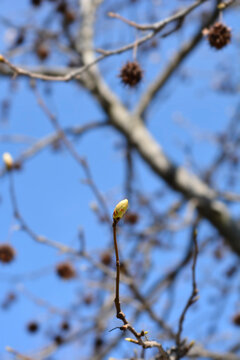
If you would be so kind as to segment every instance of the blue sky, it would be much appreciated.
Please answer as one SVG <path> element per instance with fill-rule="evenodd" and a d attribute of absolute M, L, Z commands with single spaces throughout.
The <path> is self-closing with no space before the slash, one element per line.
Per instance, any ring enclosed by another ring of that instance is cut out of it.
<path fill-rule="evenodd" d="M 15 291 L 18 295 L 18 301 L 7 311 L 0 310 L 0 346 L 1 360 L 11 358 L 4 350 L 7 344 L 20 351 L 39 348 L 49 339 L 48 332 L 53 333 L 62 318 L 56 315 L 51 317 L 50 325 L 45 325 L 50 316 L 46 308 L 37 306 L 27 295 L 28 291 L 37 297 L 42 298 L 60 309 L 76 302 L 79 292 L 81 297 L 89 291 L 86 285 L 89 278 L 93 281 L 98 277 L 88 272 L 88 264 L 83 260 L 75 262 L 79 277 L 69 283 L 60 281 L 54 271 L 55 265 L 67 257 L 48 247 L 33 242 L 25 233 L 14 230 L 17 222 L 13 217 L 9 193 L 9 180 L 6 176 L 0 179 L 0 242 L 10 241 L 17 253 L 16 260 L 9 266 L 0 265 L 0 302 L 8 291 Z M 179 73 L 175 75 L 154 102 L 148 113 L 147 126 L 167 154 L 174 162 L 188 166 L 182 147 L 188 144 L 191 148 L 198 168 L 207 167 L 219 149 L 208 141 L 198 141 L 183 127 L 173 120 L 178 116 L 184 118 L 194 127 L 210 134 L 217 134 L 224 131 L 239 101 L 239 93 L 233 94 L 214 92 L 212 86 L 219 64 L 230 63 L 239 85 L 239 44 L 239 13 L 236 9 L 223 17 L 233 30 L 233 43 L 221 52 L 213 51 L 204 40 L 180 69 L 190 75 L 184 81 Z M 85 176 L 81 168 L 74 161 L 65 149 L 56 152 L 48 148 L 25 163 L 22 170 L 13 174 L 20 211 L 36 233 L 73 247 L 79 247 L 78 228 L 84 229 L 87 250 L 98 259 L 99 250 L 110 247 L 111 233 L 107 225 L 99 224 L 90 206 L 96 199 L 88 186 L 83 183 Z M 103 128 L 89 132 L 76 143 L 76 148 L 81 156 L 87 159 L 93 178 L 101 192 L 105 195 L 110 213 L 118 200 L 124 198 L 125 162 L 123 149 L 124 139 L 112 128 Z M 39 139 L 54 131 L 51 124 L 37 104 L 27 79 L 17 80 L 16 90 L 12 90 L 9 79 L 0 79 L 0 101 L 9 97 L 12 103 L 8 122 L 0 122 L 0 134 L 20 134 Z M 99 65 L 108 83 L 121 99 L 132 107 L 150 82 L 165 65 L 170 55 L 178 48 L 179 42 L 187 38 L 193 29 L 189 29 L 161 41 L 160 47 L 145 55 L 139 55 L 139 61 L 144 69 L 144 81 L 136 91 L 123 88 L 117 76 L 120 68 L 131 57 L 130 53 L 107 59 Z M 95 100 L 76 84 L 51 84 L 51 93 L 46 96 L 46 84 L 40 83 L 39 88 L 52 112 L 56 115 L 62 127 L 84 124 L 93 121 L 104 121 L 105 117 Z M 237 260 L 228 250 L 221 264 L 212 258 L 215 242 L 199 260 L 201 299 L 198 312 L 190 311 L 185 325 L 186 335 L 190 335 L 195 322 L 199 322 L 199 327 L 195 333 L 201 341 L 206 333 L 205 323 L 200 324 L 201 316 L 213 316 L 211 296 L 215 288 L 211 286 L 228 266 Z M 20 24 L 33 15 L 40 23 L 49 4 L 39 14 L 29 10 L 27 1 L 1 0 L 0 15 L 8 17 Z M 163 183 L 135 153 L 134 160 L 137 180 L 135 185 L 147 195 L 164 187 Z M 189 229 L 180 232 L 174 241 L 177 251 L 171 253 L 166 250 L 155 253 L 155 272 L 151 280 L 164 269 L 171 267 L 180 256 L 187 243 Z M 98 47 L 110 39 L 104 30 L 112 29 L 114 35 L 110 40 L 114 42 L 127 42 L 132 40 L 135 32 L 116 20 L 106 20 L 96 40 Z M 230 321 L 231 317 L 239 306 L 240 297 L 233 294 L 226 305 L 218 304 L 224 314 L 218 325 L 228 344 L 230 334 L 234 329 Z M 190 290 L 190 274 L 188 268 L 175 290 L 178 295 L 179 307 L 185 304 L 186 292 Z M 0 154 L 9 151 L 15 159 L 28 145 L 0 143 Z M 153 205 L 162 213 L 166 206 L 180 196 L 170 191 L 162 202 L 158 199 L 153 200 Z M 27 322 L 33 319 L 39 320 L 42 330 L 41 335 L 31 336 L 24 330 Z M 11 276 L 31 273 L 45 268 L 42 275 L 33 280 L 7 281 Z M 138 13 L 131 9 L 123 14 L 137 21 L 144 21 L 144 5 L 142 1 Z M 217 175 L 218 188 L 227 189 L 228 166 Z M 0 23 L 0 53 L 6 52 L 6 28 Z M 15 61 L 29 64 L 38 62 L 31 56 L 21 56 Z M 200 243 L 209 230 L 209 226 L 205 223 L 200 230 Z M 178 306 L 169 317 L 173 325 L 177 325 Z M 48 64 L 62 63 L 63 57 L 52 55 Z M 79 309 L 80 317 L 89 316 L 94 309 Z M 164 306 L 164 297 L 156 306 L 161 312 Z M 239 275 L 230 285 L 237 290 Z M 130 254 L 131 245 L 125 238 L 123 242 Z M 70 349 L 77 359 L 79 348 Z M 220 350 L 222 345 L 213 338 L 213 342 Z M 125 352 L 129 345 L 125 343 L 120 346 Z M 239 192 L 239 181 L 232 190 Z M 235 205 L 234 212 L 239 214 L 239 206 Z M 136 211 L 136 203 L 129 206 Z M 139 226 L 144 227 L 144 218 Z M 143 317 L 139 324 L 146 323 Z M 163 16 L 158 6 L 159 16 Z M 207 277 L 209 284 L 203 283 Z M 185 291 L 181 293 L 183 282 Z M 117 320 L 112 320 L 116 327 Z M 234 176 L 239 177 L 237 170 Z M 78 322 L 73 320 L 75 327 Z"/>

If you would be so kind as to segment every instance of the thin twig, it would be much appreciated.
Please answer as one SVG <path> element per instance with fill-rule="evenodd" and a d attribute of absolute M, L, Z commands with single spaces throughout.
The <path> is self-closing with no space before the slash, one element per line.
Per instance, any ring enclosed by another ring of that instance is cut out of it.
<path fill-rule="evenodd" d="M 145 349 L 154 347 L 158 348 L 163 360 L 168 360 L 169 358 L 168 354 L 166 353 L 161 344 L 156 341 L 143 340 L 146 333 L 143 329 L 141 332 L 137 332 L 133 326 L 129 323 L 125 315 L 122 311 L 121 307 L 119 290 L 120 280 L 120 265 L 118 248 L 117 241 L 117 226 L 118 220 L 113 219 L 112 228 L 113 226 L 113 232 L 114 244 L 116 260 L 116 282 L 115 297 L 116 317 L 122 320 L 124 324 L 120 329 L 120 330 L 124 331 L 128 330 L 134 335 L 136 339 L 126 338 L 127 341 L 134 343 L 141 346 Z"/>
<path fill-rule="evenodd" d="M 127 51 L 140 45 L 147 41 L 153 37 L 159 32 L 168 24 L 181 18 L 184 17 L 201 4 L 207 0 L 198 0 L 193 4 L 188 7 L 169 17 L 156 23 L 147 25 L 137 25 L 136 22 L 134 26 L 142 30 L 150 30 L 150 32 L 134 42 L 120 48 L 113 50 L 96 49 L 97 53 L 98 52 L 102 54 L 93 60 L 86 64 L 76 69 L 67 71 L 64 75 L 49 75 L 28 70 L 23 68 L 24 67 L 14 65 L 10 61 L 0 54 L 0 61 L 9 67 L 12 71 L 14 77 L 20 75 L 29 77 L 33 79 L 39 79 L 47 81 L 69 81 L 73 79 L 80 79 L 81 75 L 88 70 L 93 66 L 107 57 L 122 53 Z M 128 24 L 133 26 L 134 22 L 129 21 Z"/>
<path fill-rule="evenodd" d="M 113 227 L 114 246 L 115 250 L 116 260 L 116 290 L 115 301 L 114 299 L 117 315 L 117 317 L 123 319 L 122 317 L 119 317 L 121 312 L 121 308 L 119 294 L 120 273 L 120 265 L 118 249 L 116 233 L 117 222 L 114 220 L 112 225 Z M 126 325 L 126 322 L 125 323 Z"/>
<path fill-rule="evenodd" d="M 153 101 L 156 96 L 163 87 L 172 76 L 186 58 L 191 52 L 200 42 L 202 38 L 202 29 L 209 26 L 213 21 L 215 21 L 220 11 L 216 8 L 210 16 L 200 27 L 192 38 L 184 43 L 176 54 L 168 61 L 168 65 L 166 67 L 149 86 L 146 90 L 141 97 L 135 110 L 135 113 L 139 116 L 143 116 L 149 106 Z"/>
<path fill-rule="evenodd" d="M 165 19 L 154 23 L 152 24 L 139 24 L 133 21 L 129 20 L 125 18 L 119 14 L 111 12 L 107 13 L 109 17 L 118 19 L 131 26 L 139 30 L 145 31 L 148 30 L 152 30 L 156 32 L 158 32 L 163 29 L 166 25 L 170 23 L 183 18 L 187 15 L 192 11 L 203 3 L 207 1 L 208 0 L 199 0 L 182 10 L 181 10 Z"/>
<path fill-rule="evenodd" d="M 21 167 L 25 162 L 27 160 L 31 158 L 49 146 L 52 146 L 62 139 L 61 135 L 58 130 L 52 134 L 46 136 L 34 142 L 30 147 L 25 150 L 14 160 L 13 167 L 17 165 Z M 79 126 L 69 127 L 62 129 L 64 133 L 74 137 L 76 139 L 90 130 L 99 128 L 104 127 L 109 125 L 109 121 L 104 121 L 100 122 L 96 121 Z M 7 172 L 6 167 L 0 168 L 0 177 L 4 176 Z M 6 141 L 11 141 L 16 138 L 10 136 L 5 138 Z M 2 137 L 0 137 L 1 142 Z"/>
<path fill-rule="evenodd" d="M 111 220 L 106 202 L 103 196 L 96 185 L 94 181 L 89 167 L 85 159 L 80 156 L 73 145 L 69 140 L 65 133 L 61 127 L 56 117 L 49 109 L 35 86 L 34 85 L 33 89 L 37 99 L 39 105 L 51 122 L 53 126 L 59 135 L 59 137 L 63 142 L 66 147 L 73 158 L 82 168 L 86 176 L 86 182 L 90 187 L 97 199 L 100 205 L 104 212 L 104 219 L 111 225 Z"/>
<path fill-rule="evenodd" d="M 192 267 L 192 291 L 190 296 L 184 308 L 180 317 L 178 326 L 178 330 L 176 338 L 177 353 L 178 355 L 177 359 L 179 359 L 184 355 L 182 354 L 181 353 L 181 344 L 182 346 L 181 340 L 181 336 L 183 328 L 183 324 L 185 317 L 186 314 L 188 310 L 198 299 L 198 292 L 196 280 L 196 268 L 198 252 L 197 235 L 197 230 L 196 225 L 194 225 L 193 230 L 192 236 L 194 244 L 193 262 Z"/>
<path fill-rule="evenodd" d="M 58 250 L 62 253 L 68 254 L 83 258 L 87 260 L 93 267 L 98 269 L 111 278 L 114 278 L 114 272 L 107 266 L 93 259 L 87 252 L 81 251 L 81 252 L 75 249 L 63 244 L 53 240 L 49 239 L 46 237 L 35 233 L 25 220 L 20 211 L 18 205 L 17 200 L 14 183 L 14 173 L 9 171 L 9 189 L 11 201 L 15 218 L 17 219 L 20 225 L 22 231 L 26 232 L 35 242 L 43 244 L 51 247 Z M 132 280 L 125 275 L 123 278 L 124 283 L 129 285 Z"/>

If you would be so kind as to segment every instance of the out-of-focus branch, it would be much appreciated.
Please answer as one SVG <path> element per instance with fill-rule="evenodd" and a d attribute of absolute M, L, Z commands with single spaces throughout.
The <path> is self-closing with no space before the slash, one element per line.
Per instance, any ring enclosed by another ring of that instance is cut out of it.
<path fill-rule="evenodd" d="M 94 61 L 74 70 L 67 71 L 64 69 L 60 75 L 58 71 L 53 70 L 48 74 L 45 69 L 38 71 L 32 71 L 26 68 L 20 67 L 22 66 L 17 66 L 13 64 L 2 55 L 0 53 L 0 62 L 6 65 L 9 69 L 5 69 L 1 65 L 0 70 L 1 75 L 7 72 L 15 77 L 19 76 L 23 76 L 28 77 L 34 79 L 38 79 L 48 81 L 56 81 L 65 82 L 69 81 L 73 79 L 79 79 L 82 74 L 95 64 L 103 59 L 108 55 L 102 55 L 95 59 Z"/>
<path fill-rule="evenodd" d="M 142 36 L 132 43 L 126 45 L 117 49 L 111 50 L 97 49 L 97 51 L 106 56 L 116 55 L 129 50 L 137 47 L 142 44 L 151 39 L 170 23 L 176 21 L 181 24 L 186 16 L 192 11 L 207 0 L 198 0 L 193 4 L 188 7 L 165 19 L 158 22 L 152 24 L 142 25 L 136 23 L 132 21 L 126 19 L 118 14 L 110 12 L 108 15 L 113 18 L 117 18 L 131 26 L 132 26 L 139 30 L 145 31 L 150 30 L 147 34 Z M 179 28 L 178 24 L 174 29 L 161 35 L 162 37 L 166 37 Z"/>
<path fill-rule="evenodd" d="M 34 142 L 28 149 L 23 151 L 14 161 L 14 165 L 22 166 L 26 160 L 30 159 L 49 146 L 52 146 L 62 139 L 62 135 L 58 131 L 54 133 L 46 136 L 41 139 Z M 109 125 L 108 121 L 97 122 L 97 121 L 74 127 L 68 127 L 62 130 L 62 131 L 68 135 L 74 136 L 74 137 L 78 138 L 82 135 L 91 130 L 103 127 Z M 0 178 L 6 174 L 6 168 L 4 167 L 0 169 Z M 4 138 L 4 136 L 0 137 L 0 142 L 2 139 L 9 140 L 16 138 L 8 137 Z M 16 139 L 19 139 L 18 135 Z"/>
<path fill-rule="evenodd" d="M 208 26 L 216 20 L 218 13 L 219 15 L 219 11 L 216 7 L 216 9 L 210 17 L 205 22 L 191 39 L 182 45 L 180 49 L 173 57 L 169 62 L 165 69 L 159 74 L 154 82 L 150 84 L 148 88 L 141 97 L 135 110 L 135 113 L 139 116 L 143 116 L 149 106 L 150 106 L 157 95 L 163 87 L 172 76 L 182 63 L 187 57 L 197 46 L 200 42 L 202 38 L 202 29 Z"/>
<path fill-rule="evenodd" d="M 185 317 L 186 314 L 188 310 L 198 299 L 198 292 L 196 280 L 196 267 L 198 251 L 197 236 L 197 230 L 195 226 L 193 228 L 193 234 L 192 234 L 194 245 L 193 261 L 192 270 L 192 291 L 190 296 L 183 310 L 179 320 L 177 336 L 176 337 L 177 355 L 177 359 L 179 359 L 185 355 L 185 351 L 184 346 L 185 345 L 184 341 L 181 341 L 181 336 L 183 328 L 183 324 Z M 182 345 L 183 347 L 183 354 L 181 354 L 182 350 Z"/>
<path fill-rule="evenodd" d="M 93 179 L 89 166 L 85 159 L 80 156 L 72 143 L 68 138 L 65 133 L 62 129 L 60 124 L 57 119 L 57 118 L 49 109 L 40 94 L 34 85 L 33 89 L 35 96 L 36 94 L 37 101 L 39 105 L 59 135 L 62 141 L 66 147 L 73 159 L 80 165 L 83 170 L 86 177 L 86 183 L 88 184 L 99 203 L 105 214 L 104 213 L 105 220 L 111 224 L 111 220 L 108 209 L 105 199 L 99 190 L 96 184 Z"/>
<path fill-rule="evenodd" d="M 161 21 L 156 22 L 152 24 L 139 24 L 133 21 L 129 20 L 118 14 L 111 12 L 107 14 L 112 18 L 116 18 L 135 28 L 139 30 L 145 31 L 148 30 L 152 30 L 156 33 L 160 31 L 167 25 L 172 22 L 176 21 L 185 17 L 196 8 L 202 4 L 203 3 L 207 1 L 208 0 L 199 0 L 184 9 L 181 10 L 165 19 Z"/>
<path fill-rule="evenodd" d="M 189 351 L 187 355 L 187 357 L 192 358 L 205 358 L 215 360 L 240 360 L 240 357 L 232 353 L 222 353 L 207 350 L 204 348 L 199 344 L 195 344 Z"/>
<path fill-rule="evenodd" d="M 83 58 L 84 65 L 76 69 L 61 69 L 55 70 L 50 69 L 49 73 L 45 68 L 35 70 L 12 64 L 7 58 L 0 54 L 0 63 L 2 63 L 6 66 L 0 66 L 0 73 L 16 76 L 24 76 L 35 79 L 40 79 L 46 81 L 56 81 L 65 82 L 75 79 L 80 79 L 81 75 L 85 73 L 96 64 L 105 58 L 111 56 L 125 52 L 138 46 L 151 39 L 168 24 L 177 20 L 182 19 L 197 7 L 207 0 L 199 0 L 190 6 L 167 18 L 156 23 L 147 25 L 139 25 L 135 24 L 136 27 L 142 30 L 151 30 L 151 31 L 137 40 L 118 49 L 112 50 L 96 49 L 102 55 L 95 57 L 93 47 L 93 26 L 95 18 L 95 14 L 98 6 L 101 4 L 102 0 L 92 1 L 79 0 L 82 18 L 82 22 L 76 46 L 79 52 L 83 55 L 84 59 Z M 116 13 L 113 17 L 117 17 Z"/>
<path fill-rule="evenodd" d="M 46 79 L 52 79 L 53 81 L 59 77 L 60 78 L 64 78 L 71 70 L 71 69 L 67 67 L 51 66 L 28 66 L 26 70 L 24 66 L 25 65 L 20 65 L 19 68 L 25 69 L 23 73 L 18 71 L 18 66 L 13 66 L 16 68 L 14 69 L 6 64 L 3 60 L 7 60 L 1 55 L 2 56 L 0 62 L 0 75 L 3 76 L 21 76 L 19 77 L 25 76 L 34 78 L 33 74 L 37 74 L 35 78 L 40 79 L 43 77 Z M 32 76 L 28 75 L 24 73 L 26 71 L 27 73 L 31 73 Z"/>
<path fill-rule="evenodd" d="M 142 119 L 136 114 L 129 113 L 119 100 L 108 87 L 96 69 L 91 68 L 89 71 L 89 77 L 84 78 L 84 85 L 95 97 L 109 118 L 110 123 L 133 145 L 139 154 L 152 169 L 157 174 L 174 190 L 180 192 L 188 200 L 193 199 L 196 204 L 196 208 L 202 216 L 209 220 L 221 235 L 225 237 L 231 247 L 236 253 L 240 254 L 240 244 L 239 240 L 240 232 L 240 224 L 231 217 L 226 206 L 222 202 L 218 201 L 216 192 L 205 183 L 201 179 L 187 171 L 184 167 L 176 166 L 171 160 L 167 158 L 159 144 L 155 141 L 143 123 Z M 87 26 L 91 26 L 94 24 L 86 21 L 85 35 L 91 37 L 86 39 L 86 44 L 91 45 L 92 30 L 87 31 Z M 219 10 L 215 7 L 212 13 L 204 25 L 211 24 L 216 18 Z M 94 59 L 94 52 L 89 50 L 92 48 L 88 47 L 88 56 L 90 60 Z"/>
<path fill-rule="evenodd" d="M 108 267 L 100 262 L 95 260 L 86 252 L 78 250 L 56 241 L 50 239 L 44 236 L 38 234 L 30 227 L 21 213 L 18 205 L 17 198 L 15 190 L 13 173 L 9 172 L 9 180 L 10 184 L 9 189 L 12 206 L 14 215 L 16 219 L 19 223 L 22 231 L 24 231 L 34 241 L 41 244 L 46 245 L 55 249 L 56 249 L 62 253 L 76 256 L 77 257 L 86 259 L 88 262 L 108 276 L 114 279 L 114 272 Z M 132 280 L 125 275 L 122 277 L 123 281 L 127 284 L 131 284 Z"/>
<path fill-rule="evenodd" d="M 6 351 L 10 353 L 15 356 L 15 359 L 22 360 L 32 360 L 32 358 L 24 355 L 12 348 L 13 347 L 7 346 L 6 349 Z"/>
<path fill-rule="evenodd" d="M 240 245 L 239 241 L 240 225 L 238 222 L 231 218 L 226 206 L 221 202 L 217 200 L 217 193 L 200 179 L 196 176 L 188 172 L 185 168 L 175 165 L 164 153 L 160 146 L 152 137 L 140 118 L 129 113 L 98 75 L 93 82 L 86 82 L 86 85 L 97 99 L 109 117 L 111 124 L 122 133 L 135 148 L 139 154 L 152 169 L 157 174 L 166 181 L 171 188 L 183 194 L 185 198 L 194 200 L 196 204 L 196 208 L 202 216 L 209 220 L 226 239 L 233 250 L 240 254 Z"/>

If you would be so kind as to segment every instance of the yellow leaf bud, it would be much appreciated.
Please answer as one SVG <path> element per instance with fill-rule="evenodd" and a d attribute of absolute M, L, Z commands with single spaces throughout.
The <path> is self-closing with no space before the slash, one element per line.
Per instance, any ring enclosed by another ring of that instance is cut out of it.
<path fill-rule="evenodd" d="M 128 208 L 128 201 L 129 200 L 125 199 L 121 201 L 116 205 L 116 206 L 113 213 L 113 218 L 114 220 L 118 220 L 122 218 L 126 212 Z"/>
<path fill-rule="evenodd" d="M 7 169 L 7 170 L 11 170 L 13 167 L 13 163 L 14 165 L 13 159 L 10 153 L 5 152 L 2 157 L 3 159 L 3 161 Z"/>
<path fill-rule="evenodd" d="M 136 344 L 137 343 L 139 342 L 131 338 L 125 338 L 125 341 L 131 342 Z"/>

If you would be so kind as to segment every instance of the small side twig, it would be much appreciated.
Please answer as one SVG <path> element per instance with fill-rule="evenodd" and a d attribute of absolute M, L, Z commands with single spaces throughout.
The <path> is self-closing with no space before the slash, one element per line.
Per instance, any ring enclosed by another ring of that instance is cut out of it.
<path fill-rule="evenodd" d="M 192 267 L 192 291 L 190 296 L 184 308 L 180 317 L 178 326 L 178 330 L 176 338 L 177 353 L 178 355 L 177 359 L 179 359 L 184 355 L 182 354 L 181 353 L 181 347 L 182 343 L 181 340 L 181 336 L 183 328 L 183 324 L 185 317 L 186 314 L 189 308 L 199 299 L 197 286 L 196 279 L 196 268 L 198 252 L 197 235 L 197 230 L 196 225 L 194 225 L 193 230 L 192 236 L 194 244 L 193 262 Z"/>
<path fill-rule="evenodd" d="M 158 32 L 164 28 L 164 27 L 170 23 L 183 18 L 185 17 L 196 8 L 203 4 L 207 0 L 197 0 L 197 1 L 190 5 L 190 6 L 183 9 L 163 20 L 150 24 L 139 24 L 124 17 L 117 13 L 111 12 L 107 13 L 109 17 L 118 19 L 130 26 L 142 31 L 152 30 L 156 32 Z"/>

